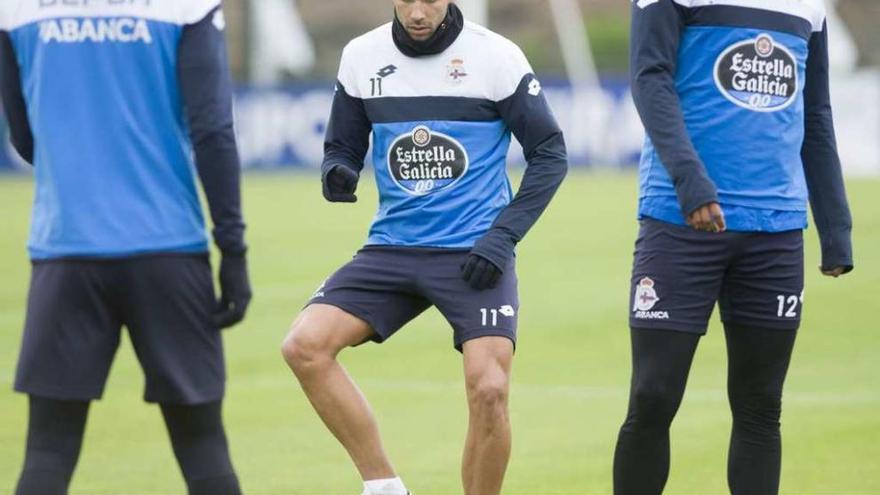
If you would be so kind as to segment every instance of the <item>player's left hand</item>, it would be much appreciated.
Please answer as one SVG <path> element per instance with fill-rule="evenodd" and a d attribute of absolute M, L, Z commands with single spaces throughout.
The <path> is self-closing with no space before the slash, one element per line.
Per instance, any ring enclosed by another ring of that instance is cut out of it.
<path fill-rule="evenodd" d="M 222 254 L 219 275 L 221 294 L 213 319 L 214 325 L 220 329 L 231 327 L 243 320 L 248 306 L 252 297 L 252 293 L 249 278 L 245 254 Z"/>
<path fill-rule="evenodd" d="M 495 287 L 503 274 L 503 271 L 493 263 L 484 257 L 474 254 L 470 254 L 466 262 L 462 267 L 463 278 L 473 289 L 480 290 L 490 289 Z"/>
<path fill-rule="evenodd" d="M 689 214 L 685 222 L 693 228 L 700 231 L 715 233 L 725 232 L 727 227 L 724 214 L 720 204 L 716 202 L 712 202 L 702 206 Z"/>
<path fill-rule="evenodd" d="M 510 234 L 499 228 L 492 228 L 485 235 L 476 241 L 466 261 L 462 267 L 463 278 L 471 287 L 477 290 L 483 290 L 496 287 L 503 274 L 505 268 L 513 257 L 516 243 Z"/>

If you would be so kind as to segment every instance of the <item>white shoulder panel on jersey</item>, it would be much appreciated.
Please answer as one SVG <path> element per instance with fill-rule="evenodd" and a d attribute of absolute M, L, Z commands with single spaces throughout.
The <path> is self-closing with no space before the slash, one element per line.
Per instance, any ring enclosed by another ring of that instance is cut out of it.
<path fill-rule="evenodd" d="M 0 2 L 0 31 L 8 30 L 9 21 L 8 21 L 10 5 L 9 4 L 13 2 Z"/>
<path fill-rule="evenodd" d="M 47 19 L 87 17 L 111 17 L 128 16 L 181 25 L 194 23 L 199 21 L 220 4 L 222 0 L 51 0 L 0 0 L 3 5 L 0 9 L 0 27 L 10 30 Z"/>
<path fill-rule="evenodd" d="M 13 25 L 14 12 L 19 9 L 20 0 L 4 0 L 0 2 L 0 30 L 6 31 L 11 29 Z"/>
<path fill-rule="evenodd" d="M 489 46 L 494 69 L 494 89 L 492 97 L 492 101 L 501 101 L 514 94 L 525 76 L 533 72 L 532 68 L 525 55 L 518 45 L 506 38 L 480 25 L 466 21 L 465 29 L 470 30 L 484 37 Z"/>
<path fill-rule="evenodd" d="M 406 56 L 397 49 L 392 39 L 392 24 L 388 23 L 353 40 L 343 49 L 338 78 L 349 96 L 360 98 L 399 97 L 462 97 L 499 101 L 513 95 L 525 75 L 531 73 L 531 68 L 521 50 L 509 40 L 479 25 L 467 22 L 458 39 L 441 54 L 414 58 Z"/>
<path fill-rule="evenodd" d="M 357 98 L 362 98 L 358 82 L 358 69 L 370 60 L 376 59 L 375 51 L 390 43 L 393 45 L 391 23 L 387 23 L 352 40 L 343 48 L 337 79 L 344 87 L 348 95 Z"/>
<path fill-rule="evenodd" d="M 766 10 L 788 14 L 803 18 L 810 22 L 814 31 L 822 31 L 826 14 L 824 0 L 673 0 L 684 7 L 701 7 L 717 5 L 734 6 Z"/>
<path fill-rule="evenodd" d="M 187 0 L 179 3 L 182 10 L 179 22 L 182 24 L 194 24 L 202 20 L 214 9 L 221 5 L 221 0 Z"/>

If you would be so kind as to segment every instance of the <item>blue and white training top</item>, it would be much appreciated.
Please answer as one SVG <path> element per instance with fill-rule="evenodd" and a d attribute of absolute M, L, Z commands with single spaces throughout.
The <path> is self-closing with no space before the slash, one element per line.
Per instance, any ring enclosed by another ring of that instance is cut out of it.
<path fill-rule="evenodd" d="M 729 230 L 779 232 L 807 227 L 807 203 L 810 195 L 827 254 L 836 249 L 837 263 L 852 264 L 849 243 L 850 220 L 835 142 L 828 87 L 828 48 L 823 0 L 633 0 L 632 61 L 633 96 L 648 133 L 640 168 L 640 215 L 683 225 L 684 215 L 711 201 L 721 202 Z"/>
<path fill-rule="evenodd" d="M 207 250 L 205 227 L 196 185 L 193 151 L 213 215 L 216 242 L 224 251 L 244 251 L 239 189 L 239 162 L 233 133 L 230 83 L 223 34 L 224 23 L 218 0 L 3 0 L 0 4 L 0 54 L 3 101 L 9 118 L 13 144 L 35 168 L 36 186 L 29 250 L 33 259 L 84 257 L 121 257 L 160 252 L 203 252 Z"/>
<path fill-rule="evenodd" d="M 391 22 L 351 41 L 343 51 L 333 107 L 325 145 L 324 173 L 341 164 L 360 172 L 372 132 L 374 169 L 381 201 L 366 244 L 469 249 L 490 230 L 516 244 L 538 218 L 565 175 L 567 162 L 563 136 L 545 99 L 542 89 L 522 51 L 514 43 L 480 26 L 462 20 L 456 6 L 451 3 L 449 16 L 436 37 L 448 38 L 439 53 L 425 54 L 412 53 L 399 39 L 403 36 Z M 522 187 L 514 199 L 506 171 L 506 160 L 512 132 L 523 143 L 528 165 Z M 490 252 L 483 257 L 498 259 Z"/>

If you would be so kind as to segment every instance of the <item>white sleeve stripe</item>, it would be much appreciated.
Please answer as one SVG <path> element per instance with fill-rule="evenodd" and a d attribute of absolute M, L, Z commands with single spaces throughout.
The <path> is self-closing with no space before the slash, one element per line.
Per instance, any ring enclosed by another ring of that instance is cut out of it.
<path fill-rule="evenodd" d="M 501 43 L 502 55 L 497 59 L 500 64 L 496 72 L 497 81 L 494 101 L 498 102 L 508 98 L 516 92 L 525 77 L 533 73 L 530 63 L 520 48 L 514 43 L 501 37 Z"/>
<path fill-rule="evenodd" d="M 350 65 L 350 48 L 348 45 L 343 51 L 341 56 L 337 79 L 342 86 L 342 89 L 349 97 L 360 98 L 360 94 L 358 88 L 357 81 L 353 73 L 353 69 Z"/>

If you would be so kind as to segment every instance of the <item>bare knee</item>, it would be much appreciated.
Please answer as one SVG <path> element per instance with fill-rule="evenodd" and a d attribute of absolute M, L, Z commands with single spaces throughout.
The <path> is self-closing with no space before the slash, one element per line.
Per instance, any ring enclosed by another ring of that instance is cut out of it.
<path fill-rule="evenodd" d="M 333 306 L 315 304 L 305 309 L 293 324 L 281 347 L 283 357 L 295 374 L 301 378 L 322 370 L 334 361 L 338 353 L 344 348 L 364 342 L 372 333 L 370 326 L 365 322 Z"/>
<path fill-rule="evenodd" d="M 488 418 L 490 423 L 503 423 L 508 414 L 507 409 L 509 393 L 509 383 L 513 352 L 513 346 L 511 341 L 503 337 L 486 337 L 465 342 L 463 349 L 468 400 L 472 418 L 477 417 Z"/>
<path fill-rule="evenodd" d="M 282 355 L 290 368 L 297 376 L 307 375 L 333 359 L 338 350 L 334 348 L 322 334 L 322 332 L 314 327 L 308 327 L 297 321 L 292 327 L 288 335 L 283 342 L 281 348 Z"/>
<path fill-rule="evenodd" d="M 509 383 L 507 375 L 501 369 L 472 378 L 468 383 L 468 396 L 470 407 L 473 413 L 484 415 L 497 416 L 505 416 L 507 413 L 507 408 L 509 393 Z"/>

